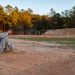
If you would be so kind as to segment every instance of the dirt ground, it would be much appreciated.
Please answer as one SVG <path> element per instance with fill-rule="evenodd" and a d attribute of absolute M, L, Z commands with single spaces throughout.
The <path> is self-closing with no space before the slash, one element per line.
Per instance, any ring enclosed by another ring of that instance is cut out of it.
<path fill-rule="evenodd" d="M 61 48 L 57 47 L 61 45 L 59 44 L 55 44 L 44 42 L 27 41 L 16 39 L 11 39 L 12 42 L 14 46 L 14 50 L 13 52 L 5 53 L 1 53 L 0 56 L 0 75 L 75 75 L 75 50 L 68 48 Z"/>

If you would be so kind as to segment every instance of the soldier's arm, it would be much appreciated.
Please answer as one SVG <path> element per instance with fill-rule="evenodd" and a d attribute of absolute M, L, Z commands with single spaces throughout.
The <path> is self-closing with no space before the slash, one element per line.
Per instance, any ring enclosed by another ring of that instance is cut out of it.
<path fill-rule="evenodd" d="M 4 33 L 0 33 L 0 39 L 5 37 L 8 36 L 8 32 L 2 32 Z"/>

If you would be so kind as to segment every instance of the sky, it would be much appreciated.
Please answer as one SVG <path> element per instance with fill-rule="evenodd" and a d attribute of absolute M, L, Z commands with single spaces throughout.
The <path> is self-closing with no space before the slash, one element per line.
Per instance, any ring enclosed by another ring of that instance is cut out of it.
<path fill-rule="evenodd" d="M 57 13 L 61 13 L 62 11 L 72 9 L 73 6 L 74 8 L 75 4 L 75 0 L 0 0 L 0 5 L 2 5 L 4 7 L 8 5 L 8 4 L 12 6 L 13 7 L 17 6 L 19 9 L 20 11 L 21 9 L 28 10 L 26 9 L 31 8 L 32 9 L 34 14 L 47 15 L 50 11 L 51 8 L 53 8 Z"/>

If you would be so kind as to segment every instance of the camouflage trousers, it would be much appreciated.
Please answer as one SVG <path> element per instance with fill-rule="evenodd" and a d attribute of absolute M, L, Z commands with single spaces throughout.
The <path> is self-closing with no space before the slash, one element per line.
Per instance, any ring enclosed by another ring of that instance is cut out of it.
<path fill-rule="evenodd" d="M 3 37 L 5 38 L 0 39 L 0 52 L 2 52 L 6 50 L 13 50 L 13 46 L 8 37 Z"/>

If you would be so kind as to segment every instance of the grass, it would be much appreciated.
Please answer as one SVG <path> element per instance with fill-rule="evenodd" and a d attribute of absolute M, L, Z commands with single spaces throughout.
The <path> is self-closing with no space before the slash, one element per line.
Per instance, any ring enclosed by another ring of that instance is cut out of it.
<path fill-rule="evenodd" d="M 36 41 L 43 42 L 41 41 L 50 42 L 54 42 L 62 44 L 75 44 L 75 38 L 44 38 L 38 37 L 40 38 L 36 37 L 37 38 L 31 37 L 27 37 L 29 38 L 20 38 L 26 40 Z"/>
<path fill-rule="evenodd" d="M 75 38 L 50 38 L 38 37 L 26 37 L 28 38 L 24 37 L 26 38 L 19 38 L 22 39 L 27 40 L 36 41 L 43 42 L 41 41 L 54 43 L 61 44 L 65 44 L 65 48 L 70 48 L 68 47 L 73 48 L 75 48 Z"/>

